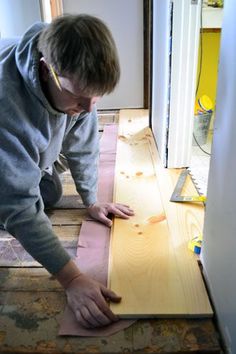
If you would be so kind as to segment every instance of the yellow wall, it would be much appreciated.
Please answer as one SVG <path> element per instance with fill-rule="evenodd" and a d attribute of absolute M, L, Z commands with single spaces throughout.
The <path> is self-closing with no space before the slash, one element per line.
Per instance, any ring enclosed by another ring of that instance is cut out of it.
<path fill-rule="evenodd" d="M 205 94 L 209 96 L 213 102 L 215 108 L 216 94 L 217 85 L 218 65 L 220 45 L 220 38 L 221 32 L 204 32 L 200 35 L 202 35 L 202 51 L 203 49 L 202 66 L 201 77 L 198 91 L 197 98 L 201 97 L 201 95 Z M 200 54 L 200 50 L 199 51 L 198 72 L 199 74 Z"/>

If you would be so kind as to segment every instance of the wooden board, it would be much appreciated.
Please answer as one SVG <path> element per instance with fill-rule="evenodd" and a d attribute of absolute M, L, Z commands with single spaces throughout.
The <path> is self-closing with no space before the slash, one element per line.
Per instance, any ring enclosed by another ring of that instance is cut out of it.
<path fill-rule="evenodd" d="M 66 210 L 61 209 L 55 210 L 57 209 L 49 209 L 51 210 L 47 210 L 47 215 L 51 221 L 52 225 L 58 226 L 69 225 L 81 225 L 86 216 L 88 216 L 87 211 L 84 209 L 64 209 Z"/>
<path fill-rule="evenodd" d="M 202 232 L 202 226 L 204 210 L 202 206 L 191 206 L 173 205 L 168 201 L 180 172 L 175 170 L 171 171 L 162 168 L 158 161 L 151 131 L 147 126 L 147 116 L 145 111 L 121 111 L 116 166 L 114 201 L 128 204 L 134 208 L 136 215 L 128 220 L 124 220 L 116 218 L 113 225 L 110 250 L 109 281 L 111 289 L 122 296 L 122 302 L 118 304 L 111 304 L 111 310 L 123 317 L 160 316 L 212 316 L 212 310 L 196 258 L 187 248 L 187 243 L 190 238 Z"/>

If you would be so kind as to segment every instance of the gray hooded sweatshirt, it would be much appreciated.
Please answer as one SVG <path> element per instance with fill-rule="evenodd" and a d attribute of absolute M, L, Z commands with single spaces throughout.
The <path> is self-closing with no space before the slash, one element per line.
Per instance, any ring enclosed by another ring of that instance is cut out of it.
<path fill-rule="evenodd" d="M 54 109 L 49 103 L 42 91 L 39 79 L 39 64 L 40 54 L 37 49 L 38 36 L 46 24 L 37 23 L 30 28 L 20 40 L 0 40 L 0 47 L 0 224 L 3 224 L 7 231 L 17 238 L 26 250 L 51 273 L 55 275 L 71 258 L 62 246 L 54 233 L 50 222 L 44 211 L 44 206 L 40 192 L 39 185 L 43 170 L 51 166 L 57 159 L 61 151 L 67 159 L 77 190 L 86 206 L 96 202 L 97 182 L 98 132 L 96 110 L 90 113 L 82 113 L 76 117 L 70 117 Z"/>

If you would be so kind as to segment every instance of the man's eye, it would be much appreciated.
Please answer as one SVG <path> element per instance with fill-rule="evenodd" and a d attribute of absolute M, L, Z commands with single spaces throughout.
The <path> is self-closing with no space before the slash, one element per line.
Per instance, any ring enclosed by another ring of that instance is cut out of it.
<path fill-rule="evenodd" d="M 79 99 L 79 97 L 74 95 L 74 94 L 71 93 L 71 96 L 75 99 Z"/>
<path fill-rule="evenodd" d="M 68 95 L 75 99 L 76 99 L 80 98 L 76 96 L 71 92 L 67 90 L 65 90 Z"/>

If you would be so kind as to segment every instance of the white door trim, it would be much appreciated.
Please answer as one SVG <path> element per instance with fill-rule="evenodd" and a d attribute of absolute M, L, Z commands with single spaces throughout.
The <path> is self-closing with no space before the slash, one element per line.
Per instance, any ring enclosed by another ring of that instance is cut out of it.
<path fill-rule="evenodd" d="M 169 128 L 168 151 L 168 168 L 177 168 L 189 166 L 191 157 L 192 138 L 196 80 L 198 57 L 198 52 L 200 28 L 201 0 L 197 0 L 197 4 L 192 4 L 190 0 L 173 0 L 173 18 L 172 41 L 171 83 L 170 94 L 170 107 Z"/>

